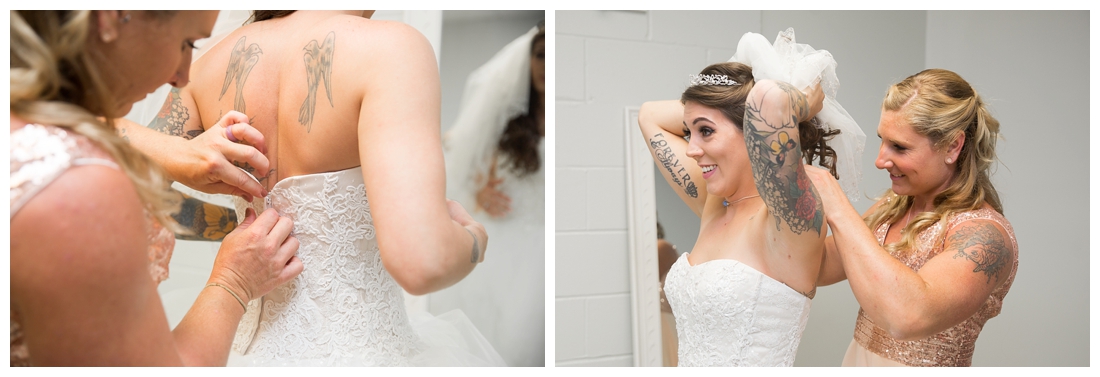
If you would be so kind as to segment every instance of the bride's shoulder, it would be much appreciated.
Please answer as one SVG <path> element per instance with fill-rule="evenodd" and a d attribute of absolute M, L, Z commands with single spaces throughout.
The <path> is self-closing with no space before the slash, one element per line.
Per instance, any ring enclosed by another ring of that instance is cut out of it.
<path fill-rule="evenodd" d="M 382 20 L 373 20 L 360 17 L 340 15 L 336 17 L 341 21 L 330 24 L 339 39 L 342 34 L 354 39 L 355 43 L 348 45 L 352 50 L 376 56 L 383 54 L 390 59 L 394 59 L 424 51 L 433 51 L 428 39 L 419 31 L 411 26 L 401 22 Z"/>

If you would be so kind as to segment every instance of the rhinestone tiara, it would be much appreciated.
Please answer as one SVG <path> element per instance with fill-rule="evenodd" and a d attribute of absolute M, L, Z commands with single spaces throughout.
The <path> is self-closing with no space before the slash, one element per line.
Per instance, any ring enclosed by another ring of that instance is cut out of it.
<path fill-rule="evenodd" d="M 689 75 L 690 79 L 690 86 L 707 85 L 718 85 L 727 86 L 740 85 L 739 83 L 729 78 L 725 75 L 716 74 L 712 75 L 699 74 Z"/>

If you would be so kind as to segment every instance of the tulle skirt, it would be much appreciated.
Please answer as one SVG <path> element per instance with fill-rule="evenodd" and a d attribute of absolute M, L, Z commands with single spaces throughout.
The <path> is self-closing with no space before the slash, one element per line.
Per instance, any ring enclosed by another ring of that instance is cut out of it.
<path fill-rule="evenodd" d="M 460 310 L 453 310 L 437 316 L 424 312 L 409 312 L 410 322 L 422 345 L 420 351 L 407 358 L 380 361 L 376 358 L 349 358 L 345 357 L 335 358 L 284 360 L 271 360 L 254 354 L 242 355 L 235 351 L 230 353 L 228 366 L 303 366 L 307 367 L 326 366 L 345 366 L 354 367 L 377 366 L 394 366 L 479 367 L 506 366 L 502 358 Z"/>

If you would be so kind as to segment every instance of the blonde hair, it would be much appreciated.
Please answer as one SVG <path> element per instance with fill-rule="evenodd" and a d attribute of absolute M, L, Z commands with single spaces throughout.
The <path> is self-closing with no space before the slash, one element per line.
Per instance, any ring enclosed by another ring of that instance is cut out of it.
<path fill-rule="evenodd" d="M 19 11 L 11 10 L 10 14 L 11 44 L 10 79 L 11 85 L 10 110 L 12 114 L 28 122 L 53 125 L 88 138 L 112 157 L 132 182 L 146 210 L 169 230 L 180 230 L 179 226 L 170 216 L 179 209 L 180 195 L 168 189 L 168 181 L 162 168 L 117 135 L 113 122 L 117 115 L 117 102 L 110 93 L 101 75 L 98 62 L 103 62 L 103 57 L 88 48 L 88 39 L 94 25 L 94 11 L 82 10 Z"/>
<path fill-rule="evenodd" d="M 992 117 L 980 97 L 969 83 L 953 72 L 941 69 L 928 69 L 907 78 L 889 88 L 882 106 L 884 111 L 899 111 L 917 134 L 928 137 L 934 149 L 943 150 L 961 135 L 965 138 L 955 169 L 954 176 L 946 189 L 933 198 L 934 211 L 919 215 L 903 229 L 902 241 L 886 246 L 887 251 L 908 250 L 914 243 L 917 234 L 940 221 L 946 222 L 949 217 L 958 213 L 979 209 L 986 203 L 1003 215 L 1003 209 L 999 197 L 989 178 L 990 169 L 996 159 L 995 148 L 999 133 L 999 122 Z M 912 196 L 903 196 L 888 190 L 881 199 L 887 199 L 864 220 L 873 229 L 881 224 L 900 220 L 911 207 L 913 200 Z"/>

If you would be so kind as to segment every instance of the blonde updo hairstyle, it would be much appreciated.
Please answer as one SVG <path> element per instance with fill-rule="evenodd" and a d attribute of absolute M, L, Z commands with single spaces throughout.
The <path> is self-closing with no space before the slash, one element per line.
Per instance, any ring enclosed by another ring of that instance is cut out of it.
<path fill-rule="evenodd" d="M 755 83 L 752 73 L 752 67 L 738 62 L 727 62 L 709 65 L 700 73 L 704 75 L 724 75 L 738 83 L 738 85 L 694 85 L 687 88 L 682 95 L 681 102 L 685 103 L 689 101 L 719 110 L 726 117 L 733 122 L 738 129 L 743 131 L 746 100 Z M 836 177 L 836 153 L 826 142 L 840 133 L 840 130 L 825 131 L 815 125 L 816 118 L 799 124 L 799 139 L 801 146 L 801 151 L 806 164 L 811 164 L 816 157 L 820 166 L 825 167 Z"/>
<path fill-rule="evenodd" d="M 94 11 L 83 10 L 11 11 L 10 26 L 11 41 L 10 54 L 10 110 L 13 115 L 31 123 L 52 125 L 86 137 L 111 156 L 133 183 L 137 192 L 147 211 L 169 230 L 180 230 L 179 226 L 170 216 L 179 209 L 180 196 L 169 188 L 165 173 L 162 168 L 117 135 L 114 126 L 114 119 L 125 114 L 116 114 L 118 102 L 113 98 L 99 69 L 110 64 L 99 52 L 89 48 L 89 38 L 96 36 Z M 162 19 L 171 17 L 176 11 L 136 11 L 135 15 Z"/>
<path fill-rule="evenodd" d="M 911 76 L 890 87 L 883 102 L 883 111 L 900 111 L 916 133 L 928 138 L 936 150 L 945 150 L 961 134 L 965 139 L 955 167 L 955 173 L 947 189 L 937 194 L 933 200 L 934 210 L 916 216 L 903 230 L 903 240 L 885 247 L 889 251 L 909 250 L 918 233 L 940 221 L 946 222 L 953 214 L 979 209 L 987 202 L 998 212 L 1003 214 L 1003 208 L 997 192 L 989 178 L 991 167 L 996 159 L 995 148 L 999 133 L 999 122 L 991 116 L 984 103 L 969 83 L 953 72 L 941 69 L 928 69 Z M 865 219 L 866 224 L 873 229 L 883 223 L 900 221 L 913 204 L 913 197 L 899 195 L 888 189 L 884 196 L 885 201 Z"/>

